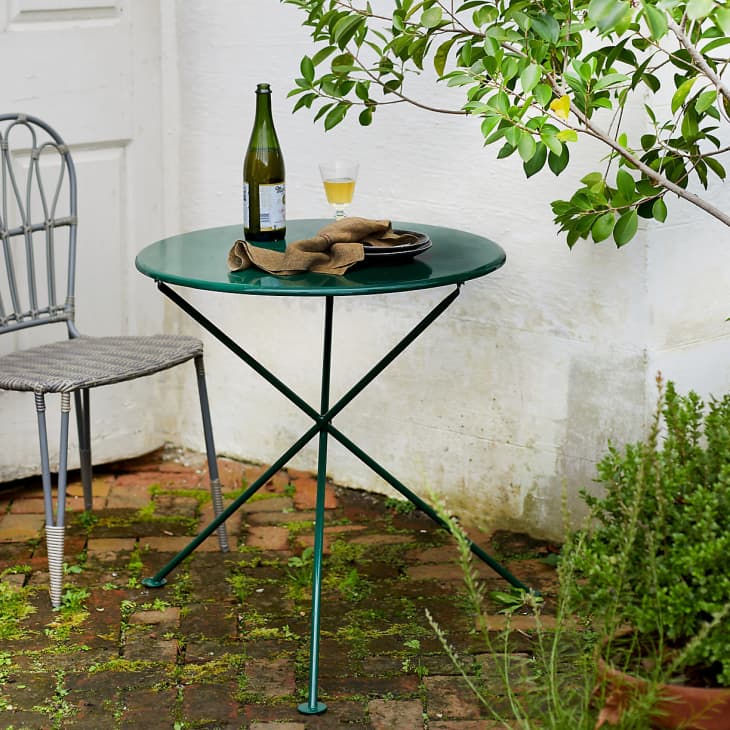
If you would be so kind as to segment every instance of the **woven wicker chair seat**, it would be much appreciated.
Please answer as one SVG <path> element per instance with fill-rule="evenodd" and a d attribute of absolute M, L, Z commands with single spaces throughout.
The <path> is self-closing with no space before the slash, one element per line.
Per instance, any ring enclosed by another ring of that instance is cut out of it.
<path fill-rule="evenodd" d="M 30 391 L 39 393 L 66 392 L 124 381 L 151 374 L 185 362 L 202 353 L 203 347 L 199 340 L 191 337 L 171 335 L 116 337 L 80 337 L 11 353 L 0 358 L 0 389 Z"/>

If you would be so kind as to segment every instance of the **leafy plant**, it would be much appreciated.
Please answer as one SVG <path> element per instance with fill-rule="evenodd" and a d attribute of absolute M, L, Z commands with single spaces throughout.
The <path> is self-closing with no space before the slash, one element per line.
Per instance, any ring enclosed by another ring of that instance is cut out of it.
<path fill-rule="evenodd" d="M 570 149 L 581 136 L 599 141 L 608 151 L 602 168 L 585 176 L 570 199 L 552 202 L 554 219 L 571 247 L 581 238 L 599 242 L 611 237 L 621 247 L 635 236 L 641 216 L 663 222 L 667 216 L 666 196 L 670 193 L 686 200 L 729 226 L 730 213 L 689 189 L 694 181 L 706 189 L 712 176 L 724 180 L 727 173 L 721 159 L 730 148 L 722 145 L 720 129 L 730 122 L 730 87 L 722 77 L 727 69 L 730 20 L 729 3 L 710 0 L 545 0 L 539 4 L 523 0 L 446 2 L 442 0 L 396 0 L 387 12 L 365 0 L 281 0 L 302 10 L 317 51 L 301 59 L 300 74 L 290 95 L 297 97 L 293 111 L 307 107 L 328 131 L 356 110 L 360 125 L 371 125 L 378 108 L 406 102 L 431 112 L 479 117 L 485 145 L 498 145 L 497 158 L 519 155 L 527 178 L 547 167 L 557 176 L 570 164 Z M 440 82 L 465 91 L 462 108 L 439 108 L 416 99 L 408 88 L 408 75 L 420 74 L 430 64 Z M 629 138 L 626 121 L 637 113 L 644 115 L 643 134 Z M 668 88 L 667 104 L 652 97 Z"/>
<path fill-rule="evenodd" d="M 26 572 L 31 569 L 27 566 L 18 566 L 20 567 L 7 569 L 0 574 L 0 639 L 17 639 L 26 636 L 27 630 L 22 626 L 24 619 L 36 612 L 36 608 L 30 601 L 31 587 L 16 587 L 2 579 L 9 574 Z"/>
<path fill-rule="evenodd" d="M 593 700 L 602 696 L 601 688 L 596 689 L 596 669 L 593 655 L 598 636 L 577 623 L 573 617 L 570 592 L 561 590 L 557 607 L 557 614 L 552 622 L 543 619 L 544 601 L 533 592 L 498 592 L 497 601 L 507 607 L 506 627 L 498 629 L 493 628 L 485 598 L 485 590 L 474 568 L 469 539 L 457 519 L 441 506 L 436 508 L 455 539 L 466 591 L 466 610 L 473 615 L 479 641 L 489 661 L 482 666 L 474 666 L 473 657 L 459 655 L 442 629 L 427 610 L 427 618 L 444 649 L 476 698 L 499 726 L 529 730 L 593 730 L 596 726 L 597 709 Z M 521 645 L 528 639 L 530 646 L 516 650 L 510 621 L 517 607 L 531 610 L 534 620 L 534 630 L 528 633 L 523 629 L 519 631 Z M 621 730 L 645 730 L 647 713 L 643 707 L 635 707 L 624 719 Z M 570 557 L 572 551 L 569 543 L 561 567 L 561 585 L 570 585 L 574 577 Z"/>
<path fill-rule="evenodd" d="M 407 515 L 414 513 L 417 508 L 411 501 L 392 497 L 386 497 L 385 504 L 386 509 L 391 510 L 394 514 Z"/>
<path fill-rule="evenodd" d="M 710 400 L 707 405 L 693 392 L 681 396 L 670 381 L 665 387 L 658 376 L 659 402 L 647 439 L 620 450 L 612 447 L 598 466 L 599 481 L 606 492 L 601 498 L 584 494 L 594 524 L 584 533 L 580 550 L 573 557 L 579 578 L 571 587 L 583 612 L 610 625 L 627 624 L 637 632 L 640 644 L 650 639 L 654 656 L 658 654 L 672 671 L 680 669 L 694 681 L 730 687 L 730 575 L 726 567 L 730 548 L 730 396 Z"/>

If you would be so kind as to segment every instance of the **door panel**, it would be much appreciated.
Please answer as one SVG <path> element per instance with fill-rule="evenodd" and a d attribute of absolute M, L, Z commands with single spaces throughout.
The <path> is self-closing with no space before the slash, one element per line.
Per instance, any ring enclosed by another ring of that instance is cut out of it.
<path fill-rule="evenodd" d="M 6 0 L 0 3 L 0 112 L 18 111 L 38 116 L 56 128 L 72 150 L 78 176 L 79 214 L 76 294 L 78 327 L 85 335 L 143 334 L 161 330 L 164 306 L 153 284 L 134 270 L 134 256 L 140 248 L 163 235 L 163 213 L 173 220 L 163 197 L 163 151 L 161 147 L 161 48 L 160 3 L 152 0 Z M 161 441 L 159 421 L 150 416 L 162 379 L 176 376 L 172 372 L 141 381 L 123 392 L 112 388 L 96 390 L 91 398 L 94 461 L 123 458 L 157 446 Z M 0 482 L 37 472 L 38 452 L 33 399 L 0 391 Z M 66 335 L 62 328 L 45 335 L 39 331 L 4 336 L 1 351 Z M 68 452 L 70 465 L 78 464 L 75 441 Z M 58 408 L 55 399 L 49 398 L 49 414 Z"/>

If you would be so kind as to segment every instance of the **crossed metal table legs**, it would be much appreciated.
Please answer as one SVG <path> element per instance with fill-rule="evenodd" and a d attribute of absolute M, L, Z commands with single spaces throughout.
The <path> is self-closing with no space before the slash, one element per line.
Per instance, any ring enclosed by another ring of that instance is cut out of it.
<path fill-rule="evenodd" d="M 308 700 L 297 707 L 302 714 L 320 714 L 326 710 L 326 705 L 318 700 L 318 672 L 323 544 L 325 514 L 324 510 L 328 435 L 335 439 L 417 507 L 444 528 L 448 526 L 434 509 L 410 490 L 333 425 L 332 420 L 370 383 L 446 310 L 459 294 L 461 283 L 438 304 L 348 391 L 332 406 L 329 401 L 332 346 L 333 296 L 325 296 L 325 307 L 320 410 L 316 410 L 289 388 L 175 291 L 161 281 L 157 287 L 177 305 L 298 407 L 313 419 L 313 425 L 256 480 L 168 563 L 153 576 L 142 581 L 145 586 L 155 588 L 165 584 L 165 577 L 231 516 L 298 453 L 314 436 L 318 435 L 318 459 L 313 566 Z M 515 587 L 528 590 L 525 585 L 475 543 L 470 542 L 471 551 L 497 573 Z"/>

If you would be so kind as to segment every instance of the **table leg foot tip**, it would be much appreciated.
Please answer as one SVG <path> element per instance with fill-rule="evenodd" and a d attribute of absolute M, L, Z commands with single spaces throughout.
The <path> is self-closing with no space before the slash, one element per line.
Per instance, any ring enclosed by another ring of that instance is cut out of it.
<path fill-rule="evenodd" d="M 301 714 L 312 715 L 320 714 L 324 713 L 327 709 L 327 704 L 320 702 L 316 702 L 315 706 L 313 707 L 307 702 L 299 704 L 297 709 Z"/>
<path fill-rule="evenodd" d="M 163 586 L 167 583 L 166 579 L 162 578 L 163 579 L 157 579 L 153 577 L 151 578 L 146 578 L 141 581 L 142 585 L 143 585 L 149 588 L 159 588 Z"/>

